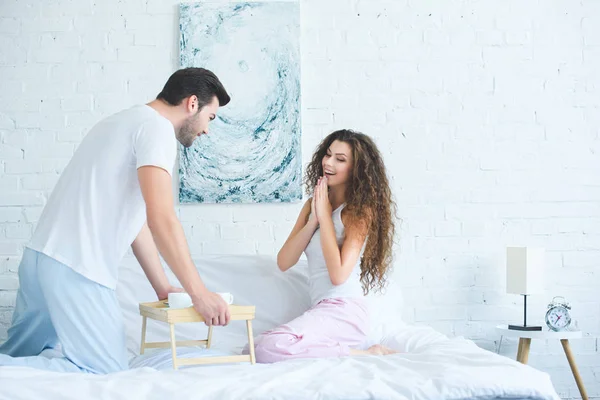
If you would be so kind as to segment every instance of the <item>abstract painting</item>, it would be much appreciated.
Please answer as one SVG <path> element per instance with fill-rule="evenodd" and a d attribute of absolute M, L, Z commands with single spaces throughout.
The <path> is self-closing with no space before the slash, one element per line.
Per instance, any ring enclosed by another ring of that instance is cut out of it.
<path fill-rule="evenodd" d="M 210 70 L 217 75 L 231 96 L 231 103 L 219 109 L 217 117 L 209 126 L 209 134 L 200 136 L 190 148 L 181 147 L 179 170 L 179 199 L 181 203 L 250 203 L 293 202 L 302 200 L 302 170 L 301 159 L 299 5 L 295 2 L 180 3 L 180 67 L 202 67 Z"/>

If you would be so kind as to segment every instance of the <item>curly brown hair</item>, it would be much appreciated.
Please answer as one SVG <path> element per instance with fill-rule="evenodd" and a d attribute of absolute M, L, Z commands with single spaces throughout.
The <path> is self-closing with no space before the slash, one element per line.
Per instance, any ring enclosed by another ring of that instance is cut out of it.
<path fill-rule="evenodd" d="M 361 282 L 365 296 L 372 289 L 379 291 L 385 287 L 387 280 L 387 273 L 391 268 L 392 258 L 392 247 L 394 242 L 396 209 L 382 157 L 376 145 L 370 137 L 362 133 L 347 129 L 343 129 L 331 133 L 319 144 L 310 162 L 307 167 L 304 182 L 306 186 L 306 192 L 309 196 L 313 195 L 314 188 L 323 173 L 322 161 L 332 143 L 336 140 L 347 143 L 352 148 L 352 165 L 349 180 L 346 186 L 346 204 L 344 211 L 347 225 L 366 228 L 368 240 L 361 261 Z"/>

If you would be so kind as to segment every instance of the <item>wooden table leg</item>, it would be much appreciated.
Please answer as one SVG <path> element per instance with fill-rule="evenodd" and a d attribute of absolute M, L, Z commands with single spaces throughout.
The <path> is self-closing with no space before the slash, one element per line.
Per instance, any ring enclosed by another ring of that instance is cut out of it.
<path fill-rule="evenodd" d="M 174 329 L 175 325 L 171 323 L 170 326 L 170 337 L 171 347 L 172 357 L 173 367 L 176 371 L 178 369 L 177 365 L 176 352 L 176 346 L 175 331 Z"/>
<path fill-rule="evenodd" d="M 521 362 L 521 357 L 523 345 L 523 338 L 519 338 L 518 350 L 516 360 L 519 362 Z"/>
<path fill-rule="evenodd" d="M 250 320 L 246 320 L 248 336 L 249 349 L 251 364 L 256 364 L 255 351 L 253 337 L 252 321 Z"/>
<path fill-rule="evenodd" d="M 212 341 L 213 327 L 212 325 L 208 327 L 208 334 L 206 347 L 207 349 L 210 348 Z"/>
<path fill-rule="evenodd" d="M 141 337 L 141 341 L 140 354 L 144 354 L 145 348 L 146 327 L 147 321 L 147 317 L 143 315 L 142 330 Z"/>
<path fill-rule="evenodd" d="M 520 362 L 527 365 L 528 361 L 529 352 L 530 350 L 531 338 L 522 338 L 523 342 Z"/>
<path fill-rule="evenodd" d="M 572 353 L 569 343 L 568 339 L 561 339 L 561 343 L 567 358 L 574 377 L 578 388 L 583 400 L 588 400 L 588 397 L 580 375 Z"/>

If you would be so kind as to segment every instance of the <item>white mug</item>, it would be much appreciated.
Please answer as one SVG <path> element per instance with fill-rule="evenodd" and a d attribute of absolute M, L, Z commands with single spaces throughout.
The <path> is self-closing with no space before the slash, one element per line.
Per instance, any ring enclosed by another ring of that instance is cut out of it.
<path fill-rule="evenodd" d="M 187 308 L 193 305 L 191 297 L 185 292 L 179 293 L 168 293 L 168 300 L 169 308 L 179 309 L 180 308 Z"/>
<path fill-rule="evenodd" d="M 234 299 L 232 294 L 230 293 L 218 293 L 216 294 L 220 295 L 227 304 L 232 304 Z"/>

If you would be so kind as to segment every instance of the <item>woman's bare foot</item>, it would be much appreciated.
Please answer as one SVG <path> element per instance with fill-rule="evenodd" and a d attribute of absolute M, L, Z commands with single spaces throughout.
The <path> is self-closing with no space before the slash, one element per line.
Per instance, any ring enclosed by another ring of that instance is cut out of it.
<path fill-rule="evenodd" d="M 387 355 L 397 353 L 399 352 L 395 350 L 385 346 L 377 344 L 375 344 L 367 349 L 367 353 L 374 355 Z"/>
<path fill-rule="evenodd" d="M 398 353 L 398 351 L 392 349 L 384 346 L 382 345 L 377 344 L 370 347 L 366 350 L 363 350 L 351 349 L 350 354 L 353 355 L 386 355 Z"/>

